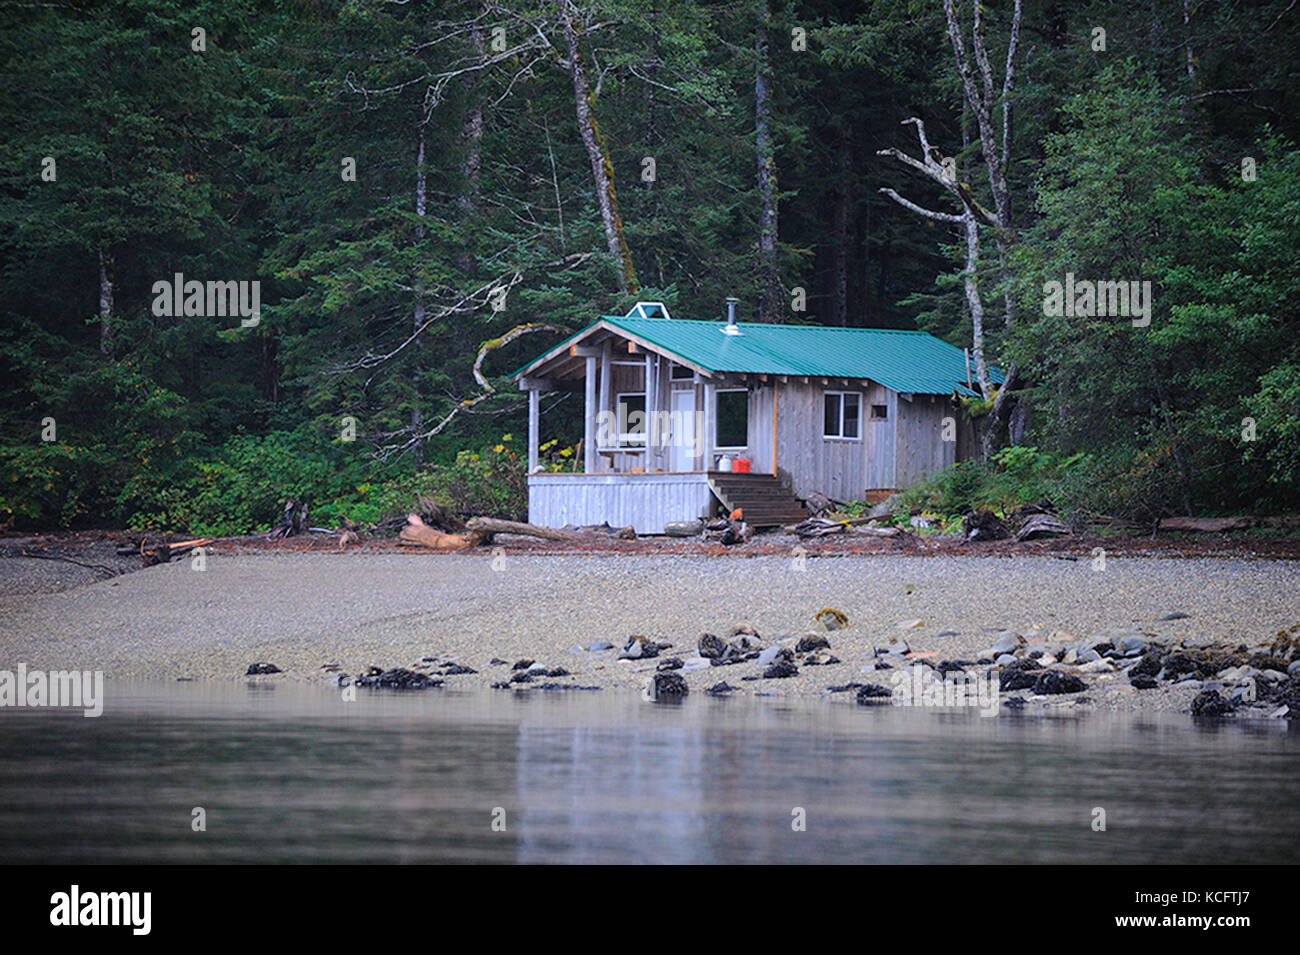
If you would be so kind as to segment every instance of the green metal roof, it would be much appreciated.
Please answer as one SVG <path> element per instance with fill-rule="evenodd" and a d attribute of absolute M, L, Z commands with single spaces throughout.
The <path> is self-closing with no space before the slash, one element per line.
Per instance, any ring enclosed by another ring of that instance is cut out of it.
<path fill-rule="evenodd" d="M 602 322 L 711 372 L 870 379 L 898 392 L 949 395 L 955 391 L 968 394 L 965 352 L 926 332 L 884 329 L 739 323 L 740 335 L 724 334 L 724 322 L 616 316 L 605 316 L 564 343 L 578 340 Z M 998 384 L 1004 379 L 1000 372 L 990 367 L 990 375 Z"/>

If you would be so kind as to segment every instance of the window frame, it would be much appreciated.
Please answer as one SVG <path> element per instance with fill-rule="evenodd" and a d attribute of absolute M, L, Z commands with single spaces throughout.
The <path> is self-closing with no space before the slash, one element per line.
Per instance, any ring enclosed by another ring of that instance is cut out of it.
<path fill-rule="evenodd" d="M 712 426 L 715 440 L 720 440 L 720 435 L 718 424 L 718 416 L 720 405 L 718 398 L 721 394 L 736 393 L 744 394 L 746 403 L 745 412 L 745 443 L 738 445 L 724 445 L 719 443 L 714 445 L 714 451 L 740 451 L 748 449 L 748 416 L 749 412 L 748 401 L 749 389 L 744 387 L 737 388 L 715 388 L 713 393 Z"/>
<path fill-rule="evenodd" d="M 645 400 L 646 396 L 644 391 L 627 391 L 614 393 L 614 409 L 617 421 L 620 427 L 617 446 L 621 450 L 641 451 L 645 449 L 648 443 L 648 422 L 643 418 L 646 414 Z M 630 408 L 626 416 L 620 413 L 620 409 L 625 403 L 626 398 L 640 399 L 642 405 L 640 409 L 643 415 L 642 432 L 622 431 L 622 426 L 628 423 L 632 411 Z"/>
<path fill-rule="evenodd" d="M 862 414 L 865 403 L 862 392 L 851 390 L 823 390 L 823 440 L 830 441 L 853 442 L 861 442 L 863 438 L 863 419 Z M 849 396 L 855 397 L 857 405 L 857 434 L 853 436 L 844 435 L 846 417 L 845 412 L 846 403 L 845 398 Z M 838 431 L 834 434 L 826 434 L 826 399 L 836 396 L 839 405 L 837 425 Z"/>

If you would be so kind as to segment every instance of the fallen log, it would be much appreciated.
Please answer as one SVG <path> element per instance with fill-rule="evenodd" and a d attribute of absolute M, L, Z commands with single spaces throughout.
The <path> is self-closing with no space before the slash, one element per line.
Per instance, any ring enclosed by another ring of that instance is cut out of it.
<path fill-rule="evenodd" d="M 1159 524 L 1159 529 L 1167 531 L 1186 531 L 1216 533 L 1221 533 L 1226 531 L 1246 529 L 1254 525 L 1254 518 L 1241 516 L 1243 517 L 1210 518 L 1173 517 L 1162 519 Z"/>
<path fill-rule="evenodd" d="M 545 540 L 568 542 L 601 538 L 636 539 L 635 531 L 631 526 L 620 529 L 599 526 L 579 528 L 575 530 L 559 529 L 489 517 L 473 517 L 465 524 L 466 530 L 461 533 L 446 533 L 429 526 L 417 514 L 410 514 L 399 535 L 400 542 L 442 549 L 457 549 L 491 544 L 498 533 L 533 537 Z"/>
<path fill-rule="evenodd" d="M 462 549 L 484 543 L 474 532 L 454 534 L 445 533 L 427 525 L 418 515 L 412 513 L 407 516 L 407 523 L 399 533 L 400 543 L 440 549 Z"/>
<path fill-rule="evenodd" d="M 1063 536 L 1071 534 L 1070 528 L 1053 515 L 1044 513 L 1035 513 L 1028 516 L 1015 535 L 1017 540 L 1022 541 L 1042 536 Z"/>
<path fill-rule="evenodd" d="M 469 531 L 481 537 L 480 543 L 489 543 L 495 534 L 501 533 L 535 537 L 548 540 L 569 541 L 577 539 L 580 535 L 572 532 L 553 529 L 536 525 L 486 517 L 473 517 L 466 524 Z"/>
<path fill-rule="evenodd" d="M 858 526 L 852 528 L 852 533 L 856 534 L 879 537 L 887 537 L 889 538 L 901 536 L 904 532 L 901 528 L 894 526 L 873 526 Z"/>

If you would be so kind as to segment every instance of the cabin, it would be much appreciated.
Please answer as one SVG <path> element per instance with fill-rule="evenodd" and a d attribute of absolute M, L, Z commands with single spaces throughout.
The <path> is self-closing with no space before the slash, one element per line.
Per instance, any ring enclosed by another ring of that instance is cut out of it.
<path fill-rule="evenodd" d="M 545 526 L 592 525 L 633 526 L 639 534 L 662 534 L 666 525 L 741 509 L 745 520 L 758 527 L 794 523 L 808 516 L 803 502 L 815 492 L 836 500 L 874 500 L 974 453 L 974 431 L 961 413 L 955 397 L 974 394 L 967 352 L 922 331 L 742 323 L 735 316 L 736 299 L 728 299 L 727 321 L 675 320 L 661 302 L 640 302 L 625 316 L 603 316 L 516 371 L 511 377 L 529 397 L 528 460 L 529 522 Z M 572 473 L 539 468 L 541 394 L 557 391 L 583 393 L 585 430 Z"/>

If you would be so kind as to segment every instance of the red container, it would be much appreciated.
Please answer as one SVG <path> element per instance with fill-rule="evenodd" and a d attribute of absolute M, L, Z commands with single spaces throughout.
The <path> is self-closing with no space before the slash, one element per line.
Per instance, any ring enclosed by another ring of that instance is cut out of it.
<path fill-rule="evenodd" d="M 743 473 L 750 473 L 751 469 L 751 460 L 744 458 L 736 458 L 733 462 L 732 472 Z"/>

